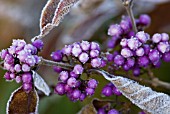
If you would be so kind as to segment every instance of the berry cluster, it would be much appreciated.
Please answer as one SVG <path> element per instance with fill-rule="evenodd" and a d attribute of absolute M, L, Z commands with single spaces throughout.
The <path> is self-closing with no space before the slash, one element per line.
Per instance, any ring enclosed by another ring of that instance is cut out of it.
<path fill-rule="evenodd" d="M 92 96 L 93 95 L 98 84 L 98 83 L 95 79 L 83 80 L 80 78 L 80 73 L 84 72 L 83 71 L 83 67 L 82 69 L 81 65 L 76 65 L 74 68 L 74 70 L 70 72 L 68 71 L 62 71 L 59 75 L 59 82 L 56 86 L 55 89 L 55 93 L 60 94 L 58 95 L 62 95 L 66 94 L 69 99 L 74 102 L 79 100 L 82 101 L 88 96 Z"/>
<path fill-rule="evenodd" d="M 23 40 L 13 40 L 12 45 L 7 49 L 5 49 L 1 51 L 0 56 L 3 61 L 3 66 L 6 71 L 7 69 L 7 71 L 4 76 L 4 77 L 7 81 L 14 80 L 14 78 L 17 83 L 23 82 L 23 88 L 24 90 L 29 92 L 32 88 L 32 74 L 31 70 L 33 70 L 38 63 L 39 63 L 41 58 L 38 55 L 37 57 L 38 51 L 40 51 L 41 50 L 43 46 L 43 42 L 41 40 L 37 40 L 35 41 L 31 44 L 25 44 L 27 43 Z"/>
<path fill-rule="evenodd" d="M 122 95 L 120 91 L 111 83 L 110 83 L 106 85 L 105 85 L 102 90 L 102 93 L 103 95 L 108 97 L 113 95 L 114 94 L 118 96 Z"/>
<path fill-rule="evenodd" d="M 102 67 L 106 65 L 105 61 L 100 57 L 99 58 L 100 54 L 100 49 L 99 44 L 95 42 L 91 42 L 91 43 L 87 41 L 83 41 L 81 42 L 77 42 L 71 45 L 66 45 L 63 49 L 62 51 L 65 55 L 74 57 L 79 61 L 80 61 L 81 64 L 90 63 L 93 68 L 98 68 Z"/>
<path fill-rule="evenodd" d="M 123 38 L 120 42 L 121 47 L 120 52 L 116 52 L 113 54 L 108 54 L 107 57 L 109 61 L 113 61 L 115 65 L 120 67 L 120 66 L 126 71 L 133 69 L 133 74 L 136 76 L 140 75 L 140 68 L 145 68 L 151 65 L 155 67 L 159 67 L 161 63 L 161 59 L 162 59 L 166 62 L 170 62 L 170 50 L 169 35 L 165 33 L 159 34 L 158 33 L 154 34 L 150 39 L 150 36 L 146 33 L 142 31 L 140 31 L 135 35 L 128 39 L 129 38 Z"/>
<path fill-rule="evenodd" d="M 114 48 L 118 43 L 119 45 L 120 40 L 123 38 L 128 38 L 135 35 L 135 33 L 132 28 L 132 24 L 130 18 L 126 16 L 123 16 L 121 21 L 120 24 L 115 24 L 111 25 L 109 29 L 108 30 L 108 35 L 112 37 L 111 40 L 108 41 L 108 48 Z M 143 15 L 140 15 L 139 19 L 134 20 L 136 21 L 136 23 L 138 31 L 145 30 L 143 29 L 150 25 L 151 20 L 149 16 L 145 14 L 141 14 Z"/>
<path fill-rule="evenodd" d="M 143 31 L 142 32 L 144 26 L 145 27 L 149 25 L 151 20 L 149 16 L 145 15 L 141 15 L 136 21 L 136 24 L 139 32 L 135 34 L 132 29 L 132 25 L 128 17 L 124 17 L 121 22 L 120 25 L 111 25 L 108 31 L 108 35 L 112 36 L 112 39 L 118 39 L 120 40 L 116 40 L 116 43 L 110 42 L 108 43 L 111 43 L 115 45 L 121 45 L 120 50 L 116 51 L 112 54 L 107 54 L 107 57 L 108 61 L 113 61 L 115 66 L 121 67 L 122 68 L 126 71 L 133 70 L 133 74 L 136 76 L 140 75 L 140 70 L 141 68 L 145 68 L 151 65 L 155 67 L 159 67 L 161 63 L 161 59 L 162 59 L 166 62 L 170 62 L 170 50 L 169 35 L 165 33 L 160 34 L 158 33 L 154 34 L 151 38 L 149 34 L 148 34 Z"/>
<path fill-rule="evenodd" d="M 66 45 L 63 49 L 52 53 L 51 56 L 54 61 L 61 62 L 62 60 L 62 62 L 66 61 L 73 65 L 74 67 L 71 71 L 59 68 L 60 67 L 54 67 L 54 70 L 59 73 L 59 77 L 58 79 L 59 83 L 56 85 L 55 89 L 55 93 L 62 95 L 66 94 L 71 101 L 76 101 L 78 100 L 83 101 L 87 96 L 91 96 L 93 95 L 98 84 L 98 82 L 94 79 L 90 79 L 84 80 L 80 77 L 83 73 L 85 71 L 89 68 L 100 68 L 105 66 L 107 64 L 106 63 L 100 56 L 100 48 L 98 44 L 94 42 L 82 41 L 83 42 L 78 42 L 74 43 L 71 45 Z"/>

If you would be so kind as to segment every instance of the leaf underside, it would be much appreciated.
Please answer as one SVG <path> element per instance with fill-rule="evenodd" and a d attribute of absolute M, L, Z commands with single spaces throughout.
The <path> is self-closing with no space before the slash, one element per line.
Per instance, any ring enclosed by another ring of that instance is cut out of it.
<path fill-rule="evenodd" d="M 16 90 L 12 93 L 7 105 L 7 114 L 31 114 L 29 113 L 33 114 L 37 114 L 37 108 L 39 100 L 36 90 L 34 89 L 28 93 L 25 92 L 22 88 L 21 86 L 20 88 Z"/>

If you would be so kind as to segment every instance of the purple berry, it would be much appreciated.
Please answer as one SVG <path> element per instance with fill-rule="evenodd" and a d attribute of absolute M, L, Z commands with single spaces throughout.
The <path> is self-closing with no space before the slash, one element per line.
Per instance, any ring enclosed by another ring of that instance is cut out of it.
<path fill-rule="evenodd" d="M 88 51 L 90 48 L 90 43 L 87 41 L 82 41 L 80 45 L 83 51 Z"/>
<path fill-rule="evenodd" d="M 5 62 L 4 65 L 4 67 L 6 70 L 10 70 L 11 66 L 11 65 Z"/>
<path fill-rule="evenodd" d="M 64 88 L 65 90 L 65 92 L 71 93 L 73 91 L 72 87 L 68 86 L 70 85 L 65 84 Z"/>
<path fill-rule="evenodd" d="M 136 36 L 139 40 L 140 41 L 143 43 L 146 43 L 149 39 L 148 35 L 145 35 L 147 34 L 143 32 L 145 31 L 141 31 L 137 33 Z"/>
<path fill-rule="evenodd" d="M 101 58 L 95 58 L 91 60 L 91 63 L 92 67 L 96 68 L 101 66 L 102 62 Z"/>
<path fill-rule="evenodd" d="M 135 60 L 131 58 L 128 58 L 126 63 L 130 68 L 134 66 L 135 64 Z"/>
<path fill-rule="evenodd" d="M 152 41 L 155 43 L 159 43 L 160 42 L 162 38 L 161 34 L 157 33 L 152 36 Z"/>
<path fill-rule="evenodd" d="M 98 83 L 95 79 L 90 79 L 87 84 L 89 88 L 94 88 L 95 89 L 97 87 Z"/>
<path fill-rule="evenodd" d="M 120 66 L 124 64 L 125 59 L 122 57 L 124 56 L 118 55 L 116 57 L 115 55 L 114 62 L 115 64 Z"/>
<path fill-rule="evenodd" d="M 28 92 L 32 90 L 32 84 L 30 83 L 24 83 L 22 86 L 25 91 Z"/>
<path fill-rule="evenodd" d="M 162 57 L 162 59 L 166 62 L 170 62 L 170 52 L 166 52 L 168 53 L 164 53 Z"/>
<path fill-rule="evenodd" d="M 22 74 L 22 81 L 25 83 L 30 83 L 32 80 L 32 74 L 30 73 L 26 73 Z"/>
<path fill-rule="evenodd" d="M 60 73 L 62 70 L 62 68 L 55 66 L 54 65 L 53 69 L 55 72 Z"/>
<path fill-rule="evenodd" d="M 139 76 L 140 74 L 140 69 L 137 67 L 133 69 L 133 72 L 134 76 Z"/>
<path fill-rule="evenodd" d="M 106 57 L 109 62 L 113 61 L 114 57 L 114 55 L 112 54 L 107 54 L 107 56 Z"/>
<path fill-rule="evenodd" d="M 144 49 L 140 47 L 140 49 L 139 47 L 136 51 L 136 55 L 139 56 L 143 56 L 145 52 L 144 53 Z"/>
<path fill-rule="evenodd" d="M 116 44 L 114 43 L 116 43 L 115 40 L 111 39 L 112 40 L 108 40 L 107 44 L 108 48 L 114 48 Z"/>
<path fill-rule="evenodd" d="M 8 72 L 6 72 L 4 76 L 4 77 L 7 81 L 11 80 L 10 73 Z"/>
<path fill-rule="evenodd" d="M 42 50 L 42 49 L 44 45 L 43 41 L 39 39 L 37 41 L 36 39 L 33 43 L 32 41 L 33 46 L 35 46 L 38 50 Z"/>
<path fill-rule="evenodd" d="M 120 24 L 121 27 L 126 34 L 130 29 L 131 27 L 129 23 L 130 22 L 128 22 L 124 20 L 122 20 Z"/>
<path fill-rule="evenodd" d="M 62 82 L 66 82 L 69 77 L 68 72 L 67 71 L 63 71 L 59 74 L 59 78 Z"/>
<path fill-rule="evenodd" d="M 86 94 L 82 93 L 79 98 L 81 100 L 79 101 L 83 101 L 86 97 Z"/>
<path fill-rule="evenodd" d="M 122 93 L 115 87 L 113 87 L 113 90 L 112 90 L 114 94 L 118 96 L 122 95 Z"/>
<path fill-rule="evenodd" d="M 91 42 L 90 47 L 91 50 L 100 50 L 99 44 L 95 42 Z"/>
<path fill-rule="evenodd" d="M 36 54 L 37 52 L 37 48 L 36 48 L 32 45 L 31 44 L 27 44 L 26 46 L 25 44 L 24 50 L 28 53 L 32 54 Z"/>
<path fill-rule="evenodd" d="M 106 65 L 106 61 L 102 59 L 100 67 L 105 67 Z"/>
<path fill-rule="evenodd" d="M 72 46 L 70 45 L 65 45 L 65 46 L 62 51 L 63 53 L 63 54 L 67 55 L 71 55 L 72 50 Z"/>
<path fill-rule="evenodd" d="M 133 38 L 128 39 L 128 47 L 132 50 L 136 50 L 141 44 L 137 39 L 132 37 Z"/>
<path fill-rule="evenodd" d="M 97 112 L 97 114 L 106 114 L 105 109 L 103 108 L 99 108 Z"/>
<path fill-rule="evenodd" d="M 91 50 L 90 53 L 90 57 L 93 58 L 100 56 L 99 55 L 99 51 L 97 50 Z"/>
<path fill-rule="evenodd" d="M 15 80 L 16 80 L 17 83 L 20 83 L 22 80 L 20 76 L 16 76 Z"/>
<path fill-rule="evenodd" d="M 85 90 L 87 95 L 93 96 L 92 95 L 94 94 L 95 90 L 92 88 L 86 88 Z"/>
<path fill-rule="evenodd" d="M 157 46 L 158 50 L 162 53 L 168 52 L 170 50 L 170 46 L 168 42 L 160 42 Z"/>
<path fill-rule="evenodd" d="M 16 64 L 14 68 L 14 69 L 16 72 L 20 72 L 21 70 L 21 65 L 20 64 Z"/>
<path fill-rule="evenodd" d="M 51 56 L 53 60 L 58 62 L 62 61 L 63 56 L 60 50 L 55 51 L 57 52 L 52 52 Z"/>
<path fill-rule="evenodd" d="M 64 95 L 65 93 L 65 85 L 62 83 L 58 83 L 56 86 L 54 91 L 56 91 L 54 92 L 60 95 Z"/>
<path fill-rule="evenodd" d="M 8 48 L 9 55 L 10 54 L 12 55 L 15 54 L 16 50 L 16 47 L 14 46 L 10 46 L 10 48 Z"/>
<path fill-rule="evenodd" d="M 152 62 L 156 62 L 159 61 L 160 57 L 160 54 L 158 50 L 154 49 L 155 50 L 151 50 L 149 53 L 149 58 Z"/>
<path fill-rule="evenodd" d="M 71 70 L 70 75 L 71 77 L 78 78 L 79 76 L 79 75 L 72 71 Z"/>
<path fill-rule="evenodd" d="M 169 39 L 169 35 L 167 33 L 163 33 L 161 34 L 162 36 L 162 41 L 168 41 Z"/>
<path fill-rule="evenodd" d="M 72 96 L 74 99 L 78 99 L 81 95 L 81 91 L 76 89 L 72 92 Z"/>
<path fill-rule="evenodd" d="M 84 52 L 79 55 L 79 59 L 84 65 L 89 59 L 89 57 L 87 53 Z"/>
<path fill-rule="evenodd" d="M 123 67 L 124 70 L 127 71 L 131 68 L 126 64 L 124 64 Z"/>
<path fill-rule="evenodd" d="M 36 62 L 36 58 L 35 60 L 34 56 L 28 56 L 25 60 L 26 63 L 30 66 L 35 66 Z"/>
<path fill-rule="evenodd" d="M 113 95 L 112 88 L 109 86 L 105 86 L 102 90 L 102 94 L 108 97 L 109 96 Z"/>
<path fill-rule="evenodd" d="M 74 66 L 73 72 L 76 74 L 82 74 L 84 70 L 84 68 L 80 65 L 78 64 Z"/>
<path fill-rule="evenodd" d="M 149 58 L 147 56 L 143 56 L 138 58 L 138 62 L 139 66 L 143 67 L 147 67 L 149 64 Z"/>
<path fill-rule="evenodd" d="M 76 57 L 78 57 L 82 52 L 82 50 L 79 44 L 75 43 L 74 45 L 73 43 L 72 54 Z"/>
<path fill-rule="evenodd" d="M 9 54 L 8 53 L 5 57 L 5 62 L 9 64 L 13 64 L 14 60 L 13 56 Z"/>
<path fill-rule="evenodd" d="M 67 80 L 67 84 L 71 87 L 76 87 L 77 82 L 76 78 L 72 77 L 71 77 Z"/>
<path fill-rule="evenodd" d="M 5 58 L 8 53 L 8 51 L 4 49 L 0 52 L 0 55 L 1 59 L 5 59 Z"/>
<path fill-rule="evenodd" d="M 108 114 L 119 114 L 119 112 L 115 109 L 110 109 L 112 110 L 108 111 Z"/>
<path fill-rule="evenodd" d="M 142 14 L 141 16 L 140 14 L 139 21 L 140 23 L 146 26 L 148 26 L 151 22 L 151 21 L 150 17 L 146 14 Z"/>
<path fill-rule="evenodd" d="M 133 56 L 133 55 L 132 51 L 128 48 L 123 48 L 121 51 L 121 55 L 126 58 L 128 58 L 132 56 Z"/>
<path fill-rule="evenodd" d="M 108 35 L 118 37 L 122 34 L 123 31 L 120 25 L 116 24 L 117 25 L 111 25 L 108 30 Z"/>
<path fill-rule="evenodd" d="M 144 44 L 146 45 L 143 45 L 143 48 L 146 55 L 148 55 L 150 51 L 150 46 L 148 44 Z"/>
<path fill-rule="evenodd" d="M 25 62 L 25 60 L 29 55 L 26 51 L 22 50 L 19 52 L 18 51 L 18 56 L 17 57 L 21 62 Z"/>
<path fill-rule="evenodd" d="M 135 36 L 135 32 L 134 31 L 130 31 L 129 33 L 128 31 L 128 37 L 130 37 Z"/>
<path fill-rule="evenodd" d="M 29 65 L 25 64 L 23 64 L 22 67 L 22 71 L 27 72 L 29 72 L 31 69 Z"/>
<path fill-rule="evenodd" d="M 13 79 L 15 78 L 15 74 L 14 73 L 10 73 L 10 78 Z"/>
<path fill-rule="evenodd" d="M 123 38 L 120 43 L 120 44 L 122 47 L 126 47 L 128 42 L 126 38 Z"/>

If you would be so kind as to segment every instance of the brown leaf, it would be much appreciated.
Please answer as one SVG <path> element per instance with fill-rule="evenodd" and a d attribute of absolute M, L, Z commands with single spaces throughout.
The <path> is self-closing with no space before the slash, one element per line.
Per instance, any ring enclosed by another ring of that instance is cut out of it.
<path fill-rule="evenodd" d="M 8 114 L 31 114 L 29 113 L 33 114 L 37 114 L 38 113 L 37 110 L 39 99 L 37 93 L 35 89 L 31 91 L 28 93 L 25 92 L 22 88 L 21 86 L 20 88 L 19 88 L 12 93 L 10 98 L 7 104 L 7 109 L 6 107 L 7 113 Z"/>
<path fill-rule="evenodd" d="M 37 36 L 36 36 L 31 40 L 33 41 L 37 39 L 40 39 L 47 35 L 55 26 L 58 26 L 61 21 L 64 17 L 70 10 L 71 8 L 78 0 L 59 0 L 61 1 L 57 0 L 49 0 L 42 11 L 42 12 L 40 20 L 40 31 L 41 33 Z"/>
<path fill-rule="evenodd" d="M 58 26 L 61 21 L 65 15 L 69 12 L 71 8 L 75 3 L 79 1 L 80 0 L 60 0 L 59 5 L 58 3 L 58 8 L 56 9 L 54 17 L 52 21 L 52 24 L 56 26 Z"/>
<path fill-rule="evenodd" d="M 51 23 L 54 16 L 54 14 L 58 5 L 58 4 L 60 0 L 49 0 L 43 9 L 41 14 L 40 23 L 40 29 L 41 29 L 47 25 L 49 23 Z"/>

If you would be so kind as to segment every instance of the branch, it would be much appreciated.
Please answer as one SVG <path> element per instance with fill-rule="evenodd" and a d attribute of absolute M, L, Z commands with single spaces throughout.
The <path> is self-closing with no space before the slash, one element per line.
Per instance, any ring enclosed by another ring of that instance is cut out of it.
<path fill-rule="evenodd" d="M 123 4 L 127 12 L 130 17 L 132 24 L 133 29 L 136 34 L 138 32 L 137 29 L 135 20 L 132 9 L 133 5 L 133 0 L 122 0 L 122 4 Z"/>
<path fill-rule="evenodd" d="M 42 65 L 53 66 L 57 66 L 65 69 L 70 70 L 74 67 L 69 64 L 61 62 L 56 62 L 42 58 L 41 59 L 40 65 L 41 64 Z"/>

